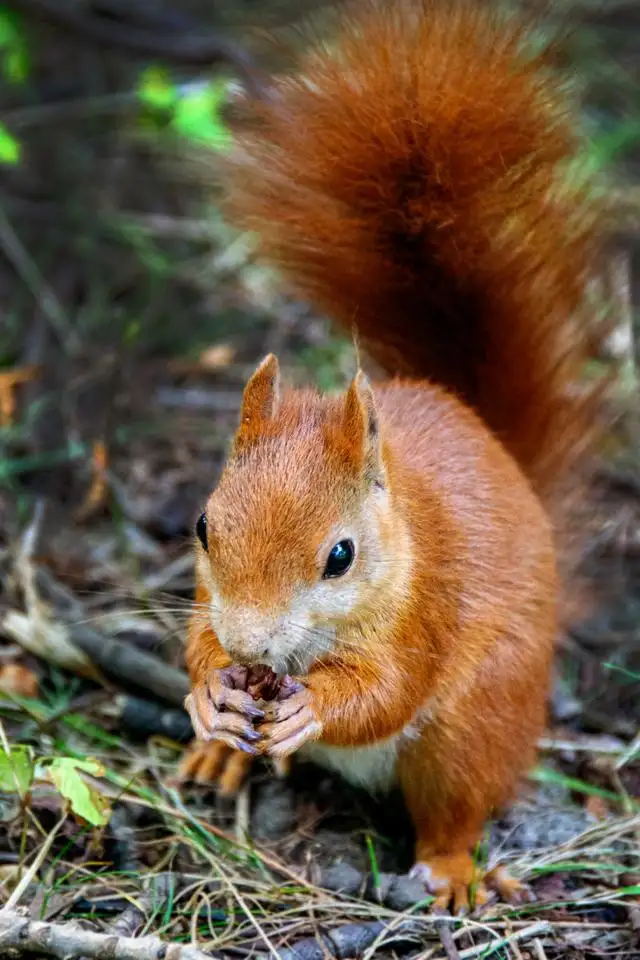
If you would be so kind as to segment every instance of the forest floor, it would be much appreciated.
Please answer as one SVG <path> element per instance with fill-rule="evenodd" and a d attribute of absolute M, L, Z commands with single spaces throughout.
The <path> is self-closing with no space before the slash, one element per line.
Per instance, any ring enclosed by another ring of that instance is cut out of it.
<path fill-rule="evenodd" d="M 495 904 L 464 918 L 439 919 L 429 910 L 429 899 L 403 876 L 410 864 L 411 836 L 399 799 L 374 801 L 319 770 L 299 766 L 286 782 L 260 764 L 236 800 L 226 800 L 205 786 L 177 786 L 172 780 L 191 730 L 180 704 L 187 689 L 182 644 L 192 591 L 191 528 L 219 469 L 247 371 L 264 350 L 277 348 L 294 379 L 312 374 L 324 387 L 342 384 L 351 362 L 318 325 L 296 315 L 283 331 L 238 336 L 202 352 L 193 363 L 143 364 L 112 401 L 136 428 L 70 466 L 83 494 L 40 499 L 25 483 L 3 499 L 1 566 L 0 773 L 0 953 L 23 956 L 44 938 L 58 957 L 169 957 L 226 956 L 339 957 L 408 954 L 414 957 L 615 958 L 640 957 L 640 821 L 638 589 L 636 571 L 639 482 L 631 471 L 610 471 L 600 480 L 591 565 L 595 579 L 608 583 L 610 597 L 598 616 L 561 639 L 549 728 L 541 744 L 540 760 L 515 804 L 488 831 L 479 858 L 500 859 L 530 885 L 536 900 L 517 907 Z M 165 953 L 155 935 L 183 952 Z"/>

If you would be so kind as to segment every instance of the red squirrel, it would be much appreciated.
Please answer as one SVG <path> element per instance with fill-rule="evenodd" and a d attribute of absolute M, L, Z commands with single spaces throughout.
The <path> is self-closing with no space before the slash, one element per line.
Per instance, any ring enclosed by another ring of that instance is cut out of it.
<path fill-rule="evenodd" d="M 500 869 L 477 879 L 473 853 L 487 817 L 508 800 L 532 761 L 543 725 L 559 608 L 558 546 L 563 536 L 560 490 L 569 485 L 597 413 L 599 380 L 582 376 L 601 334 L 587 291 L 600 259 L 599 213 L 588 184 L 570 172 L 582 149 L 569 102 L 543 51 L 530 49 L 527 31 L 518 21 L 470 1 L 364 3 L 342 13 L 338 43 L 305 52 L 298 72 L 275 80 L 272 98 L 250 106 L 251 123 L 240 131 L 229 160 L 228 211 L 233 222 L 256 234 L 264 260 L 277 266 L 296 292 L 356 337 L 390 379 L 374 386 L 360 370 L 343 396 L 283 388 L 276 357 L 266 357 L 245 387 L 238 430 L 220 480 L 197 524 L 197 591 L 186 652 L 193 689 L 186 701 L 199 742 L 182 771 L 234 791 L 258 753 L 283 763 L 296 752 L 375 792 L 399 784 L 416 831 L 415 874 L 443 907 L 466 908 L 473 886 L 477 905 L 492 887 L 506 898 L 518 893 L 519 885 Z M 267 667 L 279 678 L 269 703 L 255 702 Z"/>

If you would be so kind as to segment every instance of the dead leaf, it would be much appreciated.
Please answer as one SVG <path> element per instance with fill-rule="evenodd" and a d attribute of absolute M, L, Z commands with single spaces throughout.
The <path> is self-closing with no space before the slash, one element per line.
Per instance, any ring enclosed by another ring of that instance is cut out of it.
<path fill-rule="evenodd" d="M 606 820 L 609 816 L 609 811 L 606 801 L 603 797 L 595 795 L 590 795 L 586 798 L 585 805 L 587 812 L 599 820 Z"/>
<path fill-rule="evenodd" d="M 35 673 L 23 665 L 15 663 L 9 663 L 0 667 L 0 690 L 20 697 L 33 698 L 37 698 L 39 691 L 39 679 Z"/>
<path fill-rule="evenodd" d="M 66 626 L 59 622 L 53 622 L 44 618 L 37 610 L 32 617 L 13 610 L 9 610 L 0 621 L 0 625 L 6 634 L 31 654 L 79 675 L 103 682 L 100 673 L 85 654 L 72 643 Z"/>
<path fill-rule="evenodd" d="M 108 464 L 108 458 L 106 446 L 103 441 L 97 441 L 93 444 L 92 467 L 92 479 L 90 487 L 83 502 L 75 512 L 74 519 L 78 522 L 83 522 L 103 508 L 107 500 L 108 492 L 108 485 L 106 475 L 106 471 Z"/>
<path fill-rule="evenodd" d="M 234 348 L 228 344 L 219 344 L 210 347 L 201 352 L 199 359 L 199 364 L 202 369 L 212 371 L 218 370 L 228 367 L 233 361 L 235 354 Z"/>
<path fill-rule="evenodd" d="M 21 877 L 22 869 L 20 864 L 0 864 L 0 882 L 8 892 L 14 889 Z"/>
<path fill-rule="evenodd" d="M 15 388 L 33 379 L 39 367 L 35 365 L 0 371 L 0 426 L 11 426 L 13 422 L 16 408 Z"/>

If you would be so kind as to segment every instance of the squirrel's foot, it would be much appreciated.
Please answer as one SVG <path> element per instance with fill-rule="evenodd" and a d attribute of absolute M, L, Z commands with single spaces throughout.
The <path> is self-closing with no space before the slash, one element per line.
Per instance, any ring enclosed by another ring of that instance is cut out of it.
<path fill-rule="evenodd" d="M 314 710 L 312 693 L 298 681 L 288 678 L 281 685 L 277 700 L 265 705 L 265 716 L 268 722 L 258 728 L 265 739 L 261 746 L 262 752 L 277 761 L 284 760 L 306 743 L 318 739 L 322 731 L 322 726 Z"/>
<path fill-rule="evenodd" d="M 454 913 L 459 914 L 468 912 L 472 906 L 482 906 L 489 898 L 487 890 L 482 880 L 481 874 L 468 852 L 449 856 L 437 856 L 430 858 L 428 862 L 417 862 L 410 872 L 410 876 L 423 882 L 428 892 L 435 896 L 433 910 L 446 911 L 452 908 Z"/>
<path fill-rule="evenodd" d="M 235 750 L 220 742 L 206 742 L 195 740 L 184 757 L 178 769 L 176 779 L 180 783 L 191 781 L 200 784 L 208 784 L 215 785 L 219 793 L 224 796 L 233 796 L 239 790 L 247 776 L 253 760 L 251 756 L 243 752 Z"/>
<path fill-rule="evenodd" d="M 532 890 L 523 882 L 511 876 L 506 867 L 502 866 L 497 866 L 487 873 L 484 878 L 484 882 L 487 888 L 494 892 L 502 901 L 514 904 L 519 904 L 535 901 L 536 897 Z"/>
<path fill-rule="evenodd" d="M 491 892 L 496 893 L 500 899 L 509 902 L 522 902 L 533 899 L 533 895 L 525 885 L 511 876 L 504 867 L 497 867 L 483 876 L 481 871 L 468 853 L 433 857 L 428 862 L 416 862 L 409 875 L 425 884 L 426 890 L 436 897 L 432 908 L 437 911 L 447 911 L 451 909 L 456 914 L 464 914 L 475 908 L 484 906 L 491 898 Z"/>

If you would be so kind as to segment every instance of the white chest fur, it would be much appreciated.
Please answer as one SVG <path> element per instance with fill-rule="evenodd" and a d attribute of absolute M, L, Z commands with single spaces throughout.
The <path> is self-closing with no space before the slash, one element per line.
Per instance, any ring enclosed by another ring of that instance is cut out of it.
<path fill-rule="evenodd" d="M 388 791 L 395 784 L 398 748 L 406 736 L 404 732 L 381 743 L 359 747 L 337 747 L 319 743 L 308 744 L 299 751 L 301 757 L 340 775 L 355 786 L 362 787 L 374 793 Z"/>

